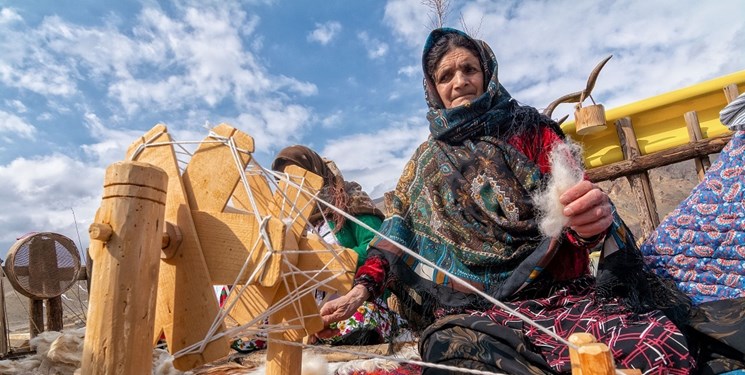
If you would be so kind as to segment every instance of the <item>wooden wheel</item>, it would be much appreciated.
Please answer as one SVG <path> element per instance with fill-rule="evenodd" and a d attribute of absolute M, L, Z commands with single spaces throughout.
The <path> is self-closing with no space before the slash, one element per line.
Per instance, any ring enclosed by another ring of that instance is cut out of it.
<path fill-rule="evenodd" d="M 281 181 L 273 193 L 266 176 L 252 162 L 253 138 L 228 125 L 221 124 L 201 143 L 182 173 L 179 168 L 171 138 L 164 125 L 157 125 L 128 148 L 127 159 L 163 172 L 167 177 L 162 218 L 155 209 L 145 219 L 136 207 L 124 214 L 118 206 L 107 204 L 106 197 L 122 197 L 104 194 L 105 199 L 92 227 L 92 248 L 99 257 L 112 254 L 102 250 L 113 243 L 126 247 L 128 241 L 117 242 L 116 228 L 136 227 L 137 222 L 160 223 L 161 238 L 149 245 L 147 251 L 161 254 L 156 265 L 157 297 L 140 301 L 142 311 L 155 311 L 139 318 L 152 322 L 152 337 L 142 344 L 150 350 L 163 333 L 169 351 L 176 355 L 174 366 L 182 371 L 226 357 L 230 351 L 223 321 L 217 316 L 220 309 L 213 292 L 213 285 L 235 285 L 228 302 L 230 319 L 240 325 L 260 321 L 266 316 L 272 326 L 280 327 L 269 334 L 268 374 L 300 374 L 301 347 L 270 340 L 301 342 L 304 337 L 321 329 L 322 325 L 315 300 L 310 292 L 317 281 L 328 280 L 322 288 L 342 293 L 350 288 L 356 261 L 356 253 L 348 249 L 334 248 L 306 231 L 306 219 L 313 208 L 314 193 L 320 188 L 322 181 L 320 177 L 296 167 L 287 169 L 292 178 Z M 107 352 L 140 350 L 130 340 L 127 347 L 117 347 L 117 338 L 86 337 L 83 373 L 135 373 L 122 368 L 120 363 L 126 358 L 102 358 L 89 353 L 105 342 Z M 130 335 L 125 329 L 111 330 L 111 317 L 95 316 L 107 308 L 90 308 L 88 320 L 89 331 L 95 334 Z M 94 275 L 115 275 L 116 281 L 107 280 L 107 285 L 126 284 L 133 276 L 121 271 L 111 272 L 121 264 L 117 259 L 100 261 L 94 259 Z M 97 277 L 92 285 L 91 306 L 113 304 L 117 301 L 103 301 L 103 294 L 95 294 Z M 133 300 L 124 293 L 114 296 L 121 304 L 132 308 Z M 136 230 L 130 230 L 125 237 L 136 236 Z M 122 184 L 104 181 L 105 186 Z M 124 254 L 141 250 L 124 249 Z"/>

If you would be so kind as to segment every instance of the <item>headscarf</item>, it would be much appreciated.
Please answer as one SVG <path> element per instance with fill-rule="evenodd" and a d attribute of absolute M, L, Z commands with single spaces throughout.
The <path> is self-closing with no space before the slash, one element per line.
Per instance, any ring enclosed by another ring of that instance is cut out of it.
<path fill-rule="evenodd" d="M 745 92 L 731 102 L 720 111 L 720 119 L 721 123 L 727 126 L 731 130 L 736 131 L 745 130 Z"/>
<path fill-rule="evenodd" d="M 320 198 L 347 213 L 354 216 L 363 215 L 374 215 L 384 219 L 383 213 L 378 209 L 373 201 L 357 182 L 345 181 L 341 173 L 333 162 L 325 159 L 308 147 L 300 145 L 286 147 L 279 152 L 272 164 L 272 169 L 281 172 L 289 165 L 296 165 L 323 178 L 323 186 L 319 194 Z M 334 223 L 334 232 L 338 232 L 344 225 L 347 218 L 336 211 L 324 206 L 322 210 L 317 205 L 309 217 L 310 224 L 317 225 L 324 217 Z"/>
<path fill-rule="evenodd" d="M 430 34 L 423 51 L 424 82 L 431 136 L 418 149 L 406 165 L 393 196 L 391 211 L 380 231 L 395 241 L 411 249 L 445 269 L 497 298 L 509 296 L 524 283 L 535 266 L 548 251 L 548 245 L 540 235 L 530 194 L 542 186 L 544 177 L 535 163 L 508 143 L 509 137 L 528 134 L 537 141 L 539 127 L 550 127 L 562 138 L 563 134 L 554 122 L 531 107 L 520 106 L 499 83 L 496 58 L 486 43 L 474 40 L 456 29 L 437 29 Z M 468 105 L 444 109 L 432 79 L 426 74 L 427 56 L 437 40 L 450 33 L 457 33 L 472 41 L 478 50 L 486 81 L 486 91 Z M 425 289 L 437 300 L 447 305 L 472 304 L 470 297 L 452 291 L 452 282 L 443 273 L 422 265 L 412 257 L 402 254 L 395 245 L 378 236 L 370 244 L 383 251 L 392 267 L 401 266 L 394 274 L 404 280 L 397 284 L 418 289 Z"/>

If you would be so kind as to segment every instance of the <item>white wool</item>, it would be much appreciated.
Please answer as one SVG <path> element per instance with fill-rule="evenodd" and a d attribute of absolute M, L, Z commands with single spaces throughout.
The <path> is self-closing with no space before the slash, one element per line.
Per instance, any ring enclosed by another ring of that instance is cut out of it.
<path fill-rule="evenodd" d="M 351 361 L 341 364 L 336 369 L 335 375 L 346 375 L 353 374 L 360 371 L 372 372 L 377 370 L 392 371 L 396 369 L 400 364 L 401 362 L 378 358 L 371 359 L 366 359 Z M 400 359 L 417 360 L 421 359 L 416 346 L 409 345 L 402 348 L 392 356 Z"/>
<path fill-rule="evenodd" d="M 30 347 L 36 350 L 35 354 L 15 360 L 6 360 L 0 361 L 0 374 L 15 375 L 40 374 L 71 375 L 78 375 L 82 373 L 80 369 L 84 344 L 85 327 L 74 329 L 68 329 L 61 332 L 51 331 L 42 332 L 28 342 Z M 161 349 L 155 349 L 153 353 L 153 375 L 183 375 L 192 374 L 192 372 L 185 373 L 173 368 L 173 357 L 167 352 Z"/>
<path fill-rule="evenodd" d="M 532 197 L 539 214 L 539 227 L 542 234 L 547 237 L 558 237 L 569 220 L 563 213 L 564 205 L 560 203 L 559 198 L 565 191 L 583 180 L 584 170 L 582 166 L 582 150 L 579 145 L 567 139 L 565 143 L 561 143 L 554 147 L 549 156 L 551 168 L 551 174 L 545 190 L 539 192 Z"/>
<path fill-rule="evenodd" d="M 328 373 L 329 367 L 328 363 L 324 357 L 319 355 L 315 355 L 311 353 L 304 353 L 302 361 L 302 375 L 325 375 Z"/>
<path fill-rule="evenodd" d="M 330 371 L 329 365 L 324 356 L 307 352 L 303 352 L 302 365 L 302 375 L 321 375 L 334 374 L 334 372 Z M 266 366 L 263 365 L 246 374 L 249 375 L 266 375 Z"/>

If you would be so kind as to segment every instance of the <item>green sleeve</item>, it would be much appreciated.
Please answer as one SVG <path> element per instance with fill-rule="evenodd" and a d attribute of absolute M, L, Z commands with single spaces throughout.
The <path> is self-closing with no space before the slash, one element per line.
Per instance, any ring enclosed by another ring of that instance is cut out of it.
<path fill-rule="evenodd" d="M 355 251 L 358 255 L 357 267 L 361 266 L 367 258 L 367 251 L 368 245 L 375 235 L 375 234 L 362 226 L 350 220 L 346 220 L 343 228 L 335 234 L 339 244 Z M 378 216 L 372 215 L 359 215 L 356 218 L 376 231 L 380 228 L 382 221 Z M 329 223 L 333 228 L 333 223 Z"/>

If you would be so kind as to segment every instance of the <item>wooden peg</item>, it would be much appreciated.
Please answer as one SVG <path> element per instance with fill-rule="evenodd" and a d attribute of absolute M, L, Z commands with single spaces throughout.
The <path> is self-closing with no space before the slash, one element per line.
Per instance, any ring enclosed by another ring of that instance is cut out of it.
<path fill-rule="evenodd" d="M 166 221 L 165 224 L 165 230 L 162 237 L 161 248 L 161 259 L 169 259 L 173 257 L 178 249 L 180 245 L 183 240 L 183 236 L 181 232 L 177 226 L 170 222 Z"/>
<path fill-rule="evenodd" d="M 97 240 L 105 242 L 108 241 L 112 234 L 112 229 L 110 225 L 103 223 L 92 223 L 89 228 L 89 235 L 92 240 Z"/>

